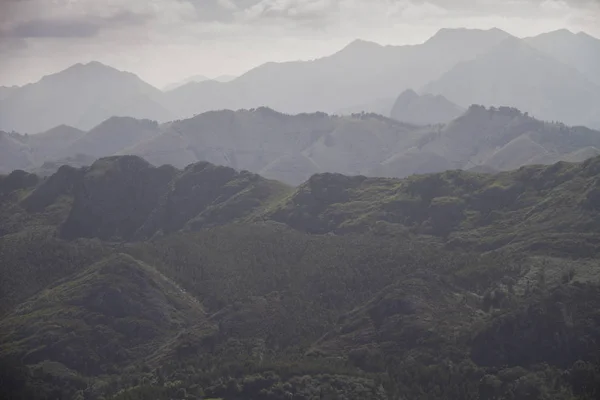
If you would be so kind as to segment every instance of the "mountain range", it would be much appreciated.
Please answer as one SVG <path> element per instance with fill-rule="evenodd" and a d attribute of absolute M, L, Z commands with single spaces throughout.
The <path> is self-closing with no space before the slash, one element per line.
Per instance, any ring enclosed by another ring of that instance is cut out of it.
<path fill-rule="evenodd" d="M 369 176 L 398 177 L 456 169 L 486 168 L 493 171 L 508 170 L 531 164 L 550 164 L 560 160 L 577 162 L 600 154 L 600 132 L 582 127 L 569 127 L 561 123 L 549 123 L 537 120 L 514 108 L 473 106 L 464 111 L 440 97 L 419 96 L 412 92 L 405 92 L 399 98 L 393 110 L 412 119 L 442 120 L 462 112 L 458 117 L 445 124 L 420 126 L 398 121 L 375 114 L 360 113 L 347 116 L 330 116 L 324 113 L 288 115 L 267 108 L 233 111 L 228 110 L 207 112 L 192 118 L 161 124 L 148 120 L 140 120 L 129 117 L 112 117 L 87 132 L 63 125 L 38 135 L 21 135 L 14 133 L 0 133 L 0 171 L 7 173 L 17 168 L 45 174 L 54 172 L 62 163 L 78 166 L 102 157 L 117 155 L 138 155 L 157 166 L 166 164 L 181 168 L 201 160 L 241 170 L 246 170 L 293 185 L 303 182 L 314 174 L 328 172 Z"/>
<path fill-rule="evenodd" d="M 308 399 L 387 400 L 409 398 L 478 400 L 488 398 L 581 400 L 595 398 L 600 388 L 596 354 L 600 340 L 600 275 L 598 271 L 600 220 L 600 157 L 577 163 L 530 166 L 496 174 L 455 171 L 397 179 L 319 173 L 295 188 L 249 173 L 200 161 L 180 169 L 169 166 L 155 167 L 137 156 L 103 157 L 84 169 L 65 166 L 46 179 L 19 170 L 0 177 L 0 375 L 3 394 L 13 399 L 79 398 L 98 399 Z"/>
<path fill-rule="evenodd" d="M 592 82 L 591 78 L 581 73 L 574 67 L 555 61 L 553 57 L 535 49 L 522 40 L 510 38 L 497 45 L 492 51 L 479 55 L 473 60 L 460 63 L 456 65 L 438 79 L 426 84 L 423 90 L 429 93 L 437 93 L 464 107 L 471 105 L 476 98 L 479 104 L 494 105 L 510 105 L 521 109 L 541 118 L 557 120 L 570 124 L 587 124 L 596 125 L 600 101 L 600 87 Z"/>
<path fill-rule="evenodd" d="M 111 116 L 127 116 L 165 121 L 190 117 L 210 110 L 269 107 L 285 113 L 363 111 L 389 114 L 394 99 L 402 92 L 411 88 L 422 94 L 441 95 L 464 109 L 473 104 L 516 107 L 542 120 L 559 120 L 571 125 L 600 126 L 600 90 L 599 77 L 600 41 L 586 34 L 557 31 L 531 38 L 518 39 L 501 30 L 443 29 L 423 44 L 406 46 L 386 46 L 359 40 L 353 42 L 335 54 L 314 60 L 263 64 L 230 81 L 205 80 L 195 77 L 167 92 L 163 92 L 145 83 L 135 76 L 95 62 L 84 65 L 77 65 L 23 87 L 0 88 L 0 130 L 34 134 L 65 124 L 87 131 Z"/>
<path fill-rule="evenodd" d="M 24 87 L 0 87 L 0 397 L 17 400 L 449 400 L 591 400 L 600 398 L 600 135 L 600 40 L 563 30 L 520 40 L 500 30 L 443 29 L 422 45 L 388 46 L 357 40 L 333 55 L 310 61 L 267 63 L 231 80 L 194 76 L 162 92 L 133 75 L 96 62 L 79 64 Z"/>

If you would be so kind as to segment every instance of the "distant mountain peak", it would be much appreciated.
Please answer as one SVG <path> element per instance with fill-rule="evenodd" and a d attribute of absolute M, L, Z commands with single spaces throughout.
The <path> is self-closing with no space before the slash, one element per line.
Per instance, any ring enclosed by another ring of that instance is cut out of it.
<path fill-rule="evenodd" d="M 501 29 L 493 28 L 487 30 L 466 28 L 442 28 L 435 33 L 431 38 L 426 41 L 426 43 L 434 43 L 445 42 L 451 40 L 455 40 L 463 38 L 473 38 L 477 36 L 512 37 L 511 35 Z"/>
<path fill-rule="evenodd" d="M 550 32 L 550 34 L 565 35 L 573 36 L 574 34 L 573 32 L 568 29 L 564 28 L 562 29 L 560 29 Z"/>
<path fill-rule="evenodd" d="M 122 129 L 131 129 L 132 126 L 137 126 L 141 127 L 146 126 L 152 128 L 157 128 L 159 124 L 155 121 L 147 119 L 140 119 L 128 116 L 111 116 L 94 127 L 89 132 L 108 128 L 109 129 L 116 127 Z"/>
<path fill-rule="evenodd" d="M 107 67 L 112 68 L 107 65 L 95 60 L 93 60 L 83 65 L 90 67 Z"/>
<path fill-rule="evenodd" d="M 419 96 L 413 89 L 409 88 L 410 89 L 407 89 L 400 94 L 399 98 L 415 98 Z"/>
<path fill-rule="evenodd" d="M 65 71 L 72 70 L 87 69 L 108 70 L 113 70 L 118 71 L 117 69 L 108 65 L 102 63 L 98 61 L 89 61 L 91 62 L 83 63 L 77 63 L 70 67 L 65 70 Z"/>
<path fill-rule="evenodd" d="M 567 40 L 572 38 L 576 36 L 576 34 L 569 30 L 565 28 L 561 29 L 560 29 L 544 33 L 538 35 L 533 37 L 534 38 L 545 38 L 557 40 Z"/>
<path fill-rule="evenodd" d="M 354 40 L 350 43 L 349 43 L 347 47 L 358 47 L 362 46 L 365 47 L 369 46 L 370 47 L 381 47 L 381 45 L 375 42 L 362 39 L 359 38 Z"/>
<path fill-rule="evenodd" d="M 59 131 L 70 130 L 75 131 L 79 131 L 83 133 L 84 132 L 76 128 L 66 124 L 61 124 L 48 130 L 43 133 L 46 133 Z"/>
<path fill-rule="evenodd" d="M 74 77 L 89 78 L 90 74 L 92 76 L 105 75 L 112 76 L 120 74 L 121 75 L 128 75 L 136 77 L 136 75 L 130 72 L 122 71 L 110 66 L 97 61 L 93 61 L 86 63 L 77 63 L 59 72 L 45 76 L 39 81 L 44 81 L 55 80 L 56 78 L 67 77 Z"/>
<path fill-rule="evenodd" d="M 337 53 L 335 54 L 363 52 L 384 47 L 377 43 L 371 41 L 367 41 L 362 39 L 356 39 L 350 43 Z"/>

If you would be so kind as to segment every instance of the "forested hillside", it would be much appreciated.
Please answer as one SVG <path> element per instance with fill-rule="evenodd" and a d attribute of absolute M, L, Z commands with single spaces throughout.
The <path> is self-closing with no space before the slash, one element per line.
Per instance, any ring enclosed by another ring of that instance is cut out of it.
<path fill-rule="evenodd" d="M 0 178 L 0 390 L 11 399 L 357 399 L 596 399 L 600 394 L 599 344 L 600 338 L 600 272 L 598 268 L 600 205 L 600 157 L 583 162 L 526 167 L 496 174 L 455 171 L 397 179 L 319 173 L 295 188 L 251 174 L 202 162 L 179 170 L 173 167 L 154 167 L 136 156 L 107 157 L 81 169 L 64 166 L 47 179 L 18 170 Z"/>

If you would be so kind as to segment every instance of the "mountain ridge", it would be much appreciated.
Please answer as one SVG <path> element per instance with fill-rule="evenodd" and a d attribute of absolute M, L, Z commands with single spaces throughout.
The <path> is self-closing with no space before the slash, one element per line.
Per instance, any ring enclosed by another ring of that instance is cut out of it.
<path fill-rule="evenodd" d="M 600 41 L 590 36 L 570 35 L 565 46 L 543 37 L 518 39 L 500 30 L 444 29 L 420 45 L 385 46 L 365 41 L 354 41 L 336 53 L 311 61 L 270 62 L 253 68 L 232 81 L 224 82 L 210 81 L 192 82 L 165 93 L 145 83 L 135 76 L 98 63 L 79 64 L 27 86 L 1 90 L 2 109 L 7 111 L 0 115 L 0 129 L 31 133 L 41 132 L 60 124 L 67 124 L 86 130 L 112 116 L 128 116 L 153 119 L 163 122 L 174 119 L 187 118 L 210 110 L 252 108 L 267 106 L 292 114 L 317 111 L 331 113 L 394 97 L 408 88 L 427 88 L 462 62 L 472 62 L 477 57 L 487 53 L 502 41 L 510 39 L 531 45 L 549 58 L 542 64 L 536 63 L 534 57 L 522 67 L 541 83 L 528 91 L 529 102 L 519 101 L 519 95 L 508 100 L 490 97 L 493 92 L 488 88 L 472 94 L 468 101 L 458 101 L 440 90 L 424 90 L 436 94 L 442 94 L 466 108 L 473 103 L 489 106 L 509 105 L 524 108 L 543 119 L 562 120 L 571 124 L 598 124 L 593 114 L 580 112 L 566 104 L 562 113 L 555 110 L 540 112 L 548 106 L 543 99 L 550 96 L 546 92 L 558 81 L 564 81 L 563 87 L 572 91 L 574 97 L 585 97 L 589 89 L 581 85 L 569 85 L 565 82 L 581 80 L 580 74 L 598 83 L 596 72 L 600 55 L 586 58 L 585 54 L 600 54 Z M 72 75 L 86 76 L 87 72 L 95 71 L 97 76 L 114 75 L 113 83 L 97 87 L 90 87 L 86 94 L 77 92 L 77 88 L 86 82 L 70 83 Z M 489 80 L 493 80 L 493 66 L 485 66 L 481 74 Z M 57 97 L 69 99 L 69 106 L 51 101 Z M 543 76 L 563 70 L 563 77 Z M 600 102 L 588 98 L 592 111 Z M 35 112 L 39 115 L 35 122 L 30 115 Z M 90 101 L 90 97 L 99 99 L 98 105 Z M 569 66 L 576 71 L 568 71 L 560 66 Z M 66 81 L 56 86 L 57 79 Z"/>
<path fill-rule="evenodd" d="M 440 119 L 432 119 L 434 115 L 458 114 L 458 110 L 442 98 L 428 95 L 418 97 L 415 92 L 407 92 L 410 98 L 401 119 L 409 119 L 412 123 L 403 122 L 372 113 L 356 113 L 344 116 L 328 115 L 324 113 L 289 115 L 264 107 L 248 110 L 226 110 L 207 112 L 192 118 L 159 125 L 154 121 L 120 117 L 110 118 L 88 132 L 83 132 L 67 127 L 58 127 L 42 135 L 5 134 L 7 154 L 0 166 L 7 173 L 15 169 L 44 171 L 45 176 L 59 166 L 58 160 L 78 167 L 102 157 L 131 154 L 141 156 L 156 167 L 167 163 L 181 169 L 192 163 L 206 161 L 240 170 L 246 170 L 294 185 L 300 184 L 315 173 L 332 172 L 372 176 L 403 177 L 413 174 L 439 172 L 449 169 L 469 169 L 476 166 L 500 170 L 510 170 L 528 164 L 550 164 L 560 160 L 582 161 L 595 155 L 600 146 L 599 133 L 590 129 L 540 121 L 514 108 L 473 106 L 445 124 L 439 124 Z M 417 109 L 425 120 L 415 120 Z M 436 124 L 418 127 L 415 122 Z"/>
<path fill-rule="evenodd" d="M 92 62 L 85 64 L 77 64 L 58 73 L 46 76 L 38 81 L 16 89 L 8 97 L 3 100 L 0 109 L 0 124 L 7 129 L 33 134 L 47 130 L 63 124 L 82 129 L 89 129 L 106 119 L 113 116 L 125 115 L 165 120 L 171 118 L 171 114 L 162 104 L 162 92 L 142 80 L 133 73 L 121 71 L 98 62 Z M 33 119 L 28 117 L 33 114 L 37 116 Z M 55 101 L 56 97 L 61 98 L 60 102 Z"/>
<path fill-rule="evenodd" d="M 489 106 L 504 106 L 509 105 L 522 109 L 541 119 L 561 120 L 570 124 L 578 124 L 595 123 L 594 111 L 600 103 L 600 90 L 586 77 L 570 65 L 557 61 L 549 55 L 537 50 L 523 41 L 515 38 L 510 38 L 473 60 L 458 64 L 439 79 L 424 86 L 423 91 L 441 94 L 460 105 L 467 106 L 474 103 L 485 104 Z"/>

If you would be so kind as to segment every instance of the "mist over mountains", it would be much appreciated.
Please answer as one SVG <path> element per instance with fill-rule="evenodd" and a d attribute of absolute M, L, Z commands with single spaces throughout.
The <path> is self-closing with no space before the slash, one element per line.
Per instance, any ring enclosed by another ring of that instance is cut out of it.
<path fill-rule="evenodd" d="M 421 45 L 385 46 L 358 39 L 334 54 L 314 60 L 263 64 L 238 77 L 195 75 L 159 90 L 130 73 L 96 62 L 78 64 L 23 87 L 0 87 L 0 397 L 13 399 L 140 400 L 593 400 L 600 396 L 600 39 L 563 30 L 520 39 L 501 30 L 443 29 Z M 109 22 L 128 21 L 128 13 Z"/>
<path fill-rule="evenodd" d="M 398 177 L 456 169 L 488 168 L 493 171 L 514 169 L 528 164 L 549 164 L 559 161 L 582 161 L 600 153 L 600 132 L 583 127 L 569 127 L 561 123 L 550 123 L 537 120 L 513 108 L 486 108 L 482 106 L 472 106 L 448 123 L 422 126 L 402 122 L 375 114 L 361 113 L 348 116 L 332 116 L 322 113 L 288 115 L 266 108 L 233 111 L 229 110 L 207 112 L 192 118 L 160 124 L 149 120 L 140 120 L 129 117 L 112 117 L 87 132 L 63 125 L 37 135 L 21 135 L 14 133 L 0 133 L 3 156 L 0 160 L 0 171 L 7 173 L 15 169 L 25 169 L 43 174 L 52 173 L 63 163 L 78 166 L 102 157 L 127 154 L 140 156 L 156 166 L 167 164 L 180 168 L 202 160 L 240 170 L 246 170 L 294 185 L 303 182 L 316 173 L 331 172 L 355 175 Z M 461 112 L 460 108 L 439 97 L 421 96 L 406 91 L 399 98 L 394 108 L 399 113 L 409 113 L 412 118 L 448 118 L 453 114 Z"/>
<path fill-rule="evenodd" d="M 475 104 L 516 107 L 541 120 L 561 121 L 570 125 L 585 125 L 599 128 L 600 90 L 599 77 L 600 41 L 584 33 L 574 34 L 568 31 L 557 31 L 530 38 L 518 39 L 501 30 L 443 29 L 423 44 L 406 46 L 386 46 L 359 40 L 353 42 L 335 54 L 314 60 L 263 64 L 232 80 L 228 77 L 207 80 L 202 77 L 193 77 L 163 92 L 145 83 L 135 76 L 96 62 L 83 65 L 79 64 L 23 87 L 0 88 L 0 130 L 31 134 L 43 132 L 63 123 L 87 131 L 112 116 L 126 116 L 163 122 L 190 117 L 207 111 L 223 109 L 247 109 L 265 106 L 289 114 L 312 112 L 338 113 L 364 111 L 381 113 L 389 117 L 394 100 L 401 93 L 410 88 L 421 94 L 441 95 L 463 109 Z"/>

